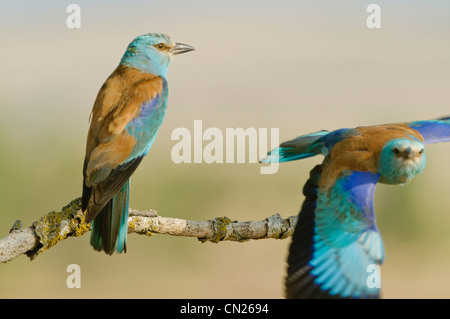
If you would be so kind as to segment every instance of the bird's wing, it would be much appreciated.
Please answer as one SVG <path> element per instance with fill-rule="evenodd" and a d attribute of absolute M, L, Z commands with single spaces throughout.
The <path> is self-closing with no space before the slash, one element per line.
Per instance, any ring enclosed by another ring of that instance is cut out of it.
<path fill-rule="evenodd" d="M 117 69 L 108 79 L 101 89 L 95 102 L 88 137 L 85 161 L 83 171 L 84 176 L 82 201 L 83 205 L 83 210 L 87 210 L 85 219 L 89 222 L 125 183 L 137 167 L 150 148 L 161 124 L 165 113 L 167 85 L 163 77 L 139 73 L 136 69 L 122 68 Z"/>
<path fill-rule="evenodd" d="M 417 131 L 423 136 L 425 144 L 429 144 L 443 142 L 450 142 L 450 117 L 440 119 L 436 120 L 420 121 L 411 122 L 406 124 L 408 126 L 413 129 Z"/>
<path fill-rule="evenodd" d="M 261 160 L 261 163 L 274 163 L 291 161 L 295 160 L 302 159 L 314 156 L 318 154 L 311 146 L 316 141 L 330 132 L 324 130 L 297 137 L 292 140 L 283 143 L 278 147 L 275 148 L 268 152 L 268 156 Z"/>
<path fill-rule="evenodd" d="M 373 205 L 374 191 L 380 175 L 369 172 L 363 172 L 344 170 L 332 186 L 328 187 L 319 187 L 320 181 L 325 165 L 318 165 L 311 171 L 309 179 L 304 187 L 303 192 L 306 197 L 302 207 L 289 251 L 288 262 L 288 275 L 286 279 L 286 293 L 288 298 L 379 298 L 379 272 L 374 274 L 378 266 L 383 261 L 384 253 L 382 238 L 376 226 Z"/>
<path fill-rule="evenodd" d="M 268 156 L 261 160 L 261 163 L 269 163 L 284 162 L 302 159 L 314 156 L 320 154 L 327 156 L 334 145 L 343 140 L 352 136 L 360 134 L 359 132 L 353 129 L 340 129 L 331 132 L 324 130 L 300 136 L 292 140 L 281 143 L 280 146 L 268 152 Z"/>

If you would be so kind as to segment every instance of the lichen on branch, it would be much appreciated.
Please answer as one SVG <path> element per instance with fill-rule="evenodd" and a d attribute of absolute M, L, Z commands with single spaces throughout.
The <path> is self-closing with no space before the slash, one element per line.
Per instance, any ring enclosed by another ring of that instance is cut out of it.
<path fill-rule="evenodd" d="M 284 239 L 291 236 L 298 218 L 294 216 L 283 219 L 280 215 L 276 214 L 261 221 L 251 221 L 243 222 L 233 221 L 226 217 L 219 217 L 206 221 L 196 221 L 163 217 L 157 215 L 156 211 L 152 210 L 143 211 L 130 209 L 128 223 L 128 233 L 134 233 L 151 236 L 155 233 L 175 236 L 194 237 L 203 242 L 209 241 L 215 243 L 223 241 L 233 241 L 242 242 L 254 239 L 263 239 L 267 238 Z M 85 218 L 81 208 L 81 197 L 73 200 L 60 211 L 53 211 L 43 216 L 29 227 L 24 229 L 20 229 L 21 221 L 16 221 L 11 229 L 10 234 L 0 240 L 0 264 L 9 261 L 20 255 L 25 254 L 32 260 L 38 255 L 66 238 L 82 236 L 91 229 L 90 224 L 85 222 Z"/>

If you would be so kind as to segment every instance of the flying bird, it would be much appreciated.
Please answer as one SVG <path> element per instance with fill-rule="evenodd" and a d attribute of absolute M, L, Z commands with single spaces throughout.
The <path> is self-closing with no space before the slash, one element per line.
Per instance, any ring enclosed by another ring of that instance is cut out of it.
<path fill-rule="evenodd" d="M 107 79 L 99 91 L 92 109 L 90 125 L 87 138 L 86 152 L 83 169 L 83 182 L 82 207 L 86 222 L 93 222 L 90 242 L 94 249 L 109 254 L 126 252 L 127 225 L 129 204 L 130 177 L 138 166 L 143 158 L 150 150 L 165 116 L 168 94 L 167 71 L 172 60 L 175 55 L 195 50 L 192 46 L 173 42 L 166 34 L 150 33 L 136 37 L 128 46 L 118 66 Z"/>
<path fill-rule="evenodd" d="M 425 145 L 434 143 L 450 141 L 450 116 L 436 120 L 340 129 L 329 132 L 324 130 L 301 136 L 286 142 L 269 152 L 267 157 L 261 163 L 282 162 L 302 159 L 321 154 L 325 156 L 324 161 L 312 169 L 309 178 L 303 188 L 304 199 L 289 250 L 287 276 L 285 282 L 286 298 L 380 298 L 379 278 L 369 277 L 375 275 L 384 258 L 384 245 L 376 223 L 374 212 L 374 191 L 377 183 L 397 185 L 408 183 L 417 175 L 423 172 L 426 165 Z"/>

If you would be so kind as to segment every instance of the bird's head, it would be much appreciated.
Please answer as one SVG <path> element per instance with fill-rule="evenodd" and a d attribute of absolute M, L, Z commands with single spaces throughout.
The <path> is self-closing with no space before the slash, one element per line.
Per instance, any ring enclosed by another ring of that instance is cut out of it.
<path fill-rule="evenodd" d="M 139 69 L 144 72 L 166 77 L 169 65 L 175 55 L 188 52 L 194 50 L 194 48 L 185 44 L 173 42 L 167 35 L 158 33 L 148 33 L 137 37 L 131 42 L 121 60 L 120 64 Z"/>
<path fill-rule="evenodd" d="M 401 138 L 388 141 L 382 149 L 378 166 L 378 171 L 381 175 L 380 182 L 387 184 L 404 184 L 410 182 L 412 178 L 421 173 L 422 173 L 426 165 L 426 158 L 424 144 L 418 141 L 405 138 Z"/>

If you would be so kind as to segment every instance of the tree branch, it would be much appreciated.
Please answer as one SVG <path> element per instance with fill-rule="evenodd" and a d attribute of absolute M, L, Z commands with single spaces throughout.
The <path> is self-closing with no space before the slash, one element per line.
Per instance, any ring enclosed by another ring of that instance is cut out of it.
<path fill-rule="evenodd" d="M 194 221 L 175 218 L 159 217 L 154 210 L 142 211 L 129 209 L 128 232 L 151 236 L 155 233 L 175 236 L 196 237 L 202 242 L 210 241 L 216 243 L 226 240 L 242 242 L 252 239 L 261 239 L 270 238 L 283 239 L 292 236 L 298 217 L 292 216 L 283 220 L 278 213 L 261 221 L 251 221 L 243 222 L 233 221 L 226 217 L 217 217 L 212 220 L 204 221 Z M 76 198 L 58 212 L 51 212 L 44 216 L 27 228 L 21 230 L 18 225 L 22 223 L 18 220 L 13 226 L 9 234 L 0 240 L 0 263 L 5 263 L 25 253 L 32 260 L 39 254 L 68 237 L 81 236 L 90 230 L 90 224 L 85 223 L 84 215 L 81 210 L 81 198 Z"/>

